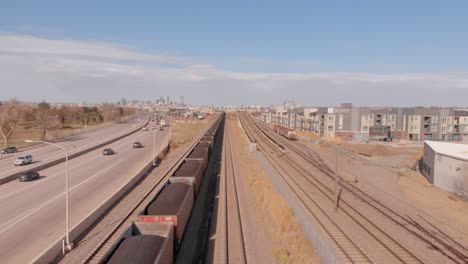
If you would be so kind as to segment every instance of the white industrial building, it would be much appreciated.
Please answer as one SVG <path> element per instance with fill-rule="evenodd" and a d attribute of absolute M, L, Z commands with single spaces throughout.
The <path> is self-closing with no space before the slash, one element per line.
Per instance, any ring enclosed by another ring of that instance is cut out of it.
<path fill-rule="evenodd" d="M 468 197 L 468 145 L 464 144 L 430 141 L 424 141 L 424 154 L 421 166 L 421 170 L 425 177 L 435 186 L 453 193 L 466 197 Z"/>

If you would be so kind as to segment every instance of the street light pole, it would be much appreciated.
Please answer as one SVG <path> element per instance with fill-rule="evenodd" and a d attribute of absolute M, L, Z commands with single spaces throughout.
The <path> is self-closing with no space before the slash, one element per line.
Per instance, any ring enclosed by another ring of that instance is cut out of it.
<path fill-rule="evenodd" d="M 69 189 L 68 158 L 68 150 L 64 147 L 50 142 L 44 141 L 27 140 L 24 142 L 31 143 L 43 143 L 45 144 L 54 146 L 61 149 L 65 151 L 65 193 L 66 213 L 65 211 L 66 217 L 65 218 L 66 224 L 66 230 L 65 249 L 69 252 L 72 248 L 72 244 L 70 243 L 69 232 Z"/>
<path fill-rule="evenodd" d="M 87 128 L 87 115 L 89 114 L 85 113 L 84 117 L 84 121 L 85 129 Z"/>

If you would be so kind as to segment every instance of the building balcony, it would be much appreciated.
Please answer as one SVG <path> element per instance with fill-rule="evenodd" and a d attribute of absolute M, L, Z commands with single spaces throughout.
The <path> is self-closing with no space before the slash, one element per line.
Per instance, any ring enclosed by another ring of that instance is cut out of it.
<path fill-rule="evenodd" d="M 432 121 L 431 117 L 424 117 L 424 123 L 425 125 L 429 125 L 433 122 Z"/>

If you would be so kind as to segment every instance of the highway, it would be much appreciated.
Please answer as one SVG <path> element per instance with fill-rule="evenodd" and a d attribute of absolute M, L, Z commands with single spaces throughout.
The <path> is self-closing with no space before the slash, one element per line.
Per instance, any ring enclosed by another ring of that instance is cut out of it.
<path fill-rule="evenodd" d="M 0 155 L 0 168 L 3 168 L 0 172 L 0 180 L 16 173 L 37 167 L 45 163 L 53 161 L 64 157 L 64 151 L 54 146 L 40 144 L 40 145 L 29 147 L 30 148 L 21 149 L 16 153 Z M 147 116 L 142 115 L 137 118 L 133 118 L 127 121 L 113 124 L 109 126 L 66 138 L 59 141 L 53 142 L 67 148 L 70 155 L 82 150 L 87 149 L 91 147 L 118 137 L 130 132 L 143 125 L 148 120 Z M 32 164 L 21 166 L 14 166 L 14 160 L 19 156 L 24 156 L 30 154 L 33 156 L 33 160 Z"/>
<path fill-rule="evenodd" d="M 27 182 L 14 181 L 0 186 L 0 258 L 2 263 L 28 263 L 54 242 L 65 236 L 65 164 L 62 163 L 39 172 L 43 177 L 37 181 Z M 70 229 L 79 222 L 135 175 L 152 160 L 153 132 L 150 128 L 150 131 L 140 131 L 109 145 L 118 153 L 110 156 L 103 156 L 101 148 L 69 161 L 70 195 Z M 162 131 L 156 130 L 156 149 L 160 151 L 169 139 L 169 128 L 167 127 Z M 144 148 L 134 149 L 132 145 L 136 141 L 143 142 Z"/>

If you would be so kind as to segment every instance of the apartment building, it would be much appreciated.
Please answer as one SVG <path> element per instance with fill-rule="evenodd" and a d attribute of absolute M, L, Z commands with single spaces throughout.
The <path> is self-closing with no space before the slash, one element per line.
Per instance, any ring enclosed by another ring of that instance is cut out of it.
<path fill-rule="evenodd" d="M 263 114 L 264 122 L 278 124 L 292 129 L 311 132 L 321 137 L 330 138 L 339 137 L 343 140 L 358 141 L 373 139 L 378 140 L 386 137 L 398 140 L 419 141 L 425 140 L 448 141 L 455 141 L 468 140 L 468 109 L 460 109 L 429 107 L 397 108 L 353 107 L 349 105 L 343 107 L 320 107 L 287 109 L 283 107 L 279 107 L 269 112 Z"/>

